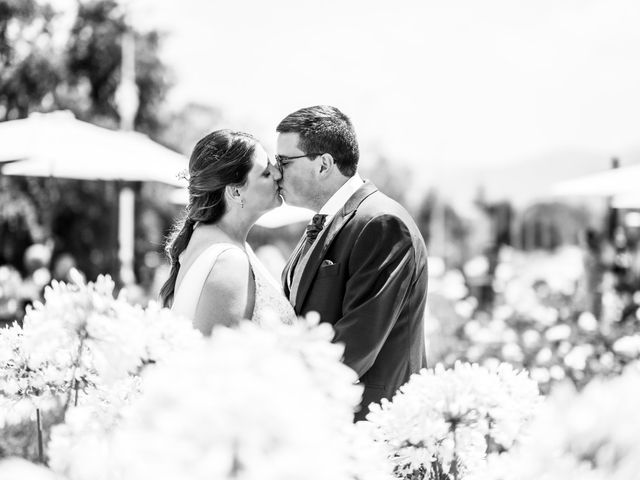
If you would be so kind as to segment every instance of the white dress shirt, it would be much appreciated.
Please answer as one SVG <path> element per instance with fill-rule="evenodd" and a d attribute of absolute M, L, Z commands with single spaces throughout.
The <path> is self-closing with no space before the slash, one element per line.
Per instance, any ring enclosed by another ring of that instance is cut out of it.
<path fill-rule="evenodd" d="M 363 180 L 357 172 L 344 185 L 339 188 L 317 213 L 327 215 L 325 220 L 324 227 L 326 229 L 339 210 L 344 206 L 349 199 L 364 183 Z M 290 298 L 293 301 L 297 292 L 297 286 L 310 254 L 318 240 L 322 236 L 322 232 L 320 232 L 311 246 L 302 257 L 298 258 L 293 269 L 290 269 L 286 281 L 292 290 Z M 296 287 L 292 289 L 293 282 L 296 277 Z M 294 254 L 299 255 L 300 249 Z"/>
<path fill-rule="evenodd" d="M 327 215 L 325 225 L 328 225 L 335 215 L 346 203 L 351 196 L 365 183 L 358 173 L 357 173 L 349 179 L 343 186 L 339 188 L 320 210 L 318 213 Z"/>

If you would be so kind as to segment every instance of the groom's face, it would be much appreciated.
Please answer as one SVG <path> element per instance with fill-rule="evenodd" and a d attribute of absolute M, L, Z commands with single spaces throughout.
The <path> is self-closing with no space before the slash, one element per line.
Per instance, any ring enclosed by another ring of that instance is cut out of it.
<path fill-rule="evenodd" d="M 277 140 L 277 155 L 279 159 L 282 174 L 282 178 L 280 182 L 280 188 L 281 194 L 286 202 L 291 205 L 310 208 L 317 189 L 316 180 L 317 158 L 304 156 L 306 153 L 298 147 L 299 141 L 299 133 L 279 133 Z"/>

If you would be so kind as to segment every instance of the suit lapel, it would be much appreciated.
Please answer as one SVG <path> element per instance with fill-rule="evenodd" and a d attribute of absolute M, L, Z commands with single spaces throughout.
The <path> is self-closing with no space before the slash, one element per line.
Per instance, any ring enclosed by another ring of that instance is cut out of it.
<path fill-rule="evenodd" d="M 290 256 L 284 269 L 281 276 L 283 288 L 286 296 L 289 297 L 290 293 L 291 285 L 291 281 L 292 271 L 294 267 L 299 260 L 300 252 L 304 243 L 307 235 L 303 234 L 300 239 L 297 245 Z"/>
<path fill-rule="evenodd" d="M 298 265 L 298 268 L 304 267 L 293 305 L 299 308 L 302 306 L 312 282 L 321 263 L 325 255 L 336 236 L 348 221 L 352 218 L 361 202 L 373 193 L 377 191 L 376 185 L 367 180 L 349 199 L 344 206 L 334 217 L 327 229 L 323 231 L 319 239 L 308 253 L 306 265 Z"/>

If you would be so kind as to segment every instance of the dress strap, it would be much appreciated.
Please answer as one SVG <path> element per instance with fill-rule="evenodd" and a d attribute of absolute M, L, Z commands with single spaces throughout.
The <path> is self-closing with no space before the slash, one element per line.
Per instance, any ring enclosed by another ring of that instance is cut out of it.
<path fill-rule="evenodd" d="M 235 245 L 228 243 L 216 243 L 205 249 L 194 261 L 185 274 L 181 282 L 180 286 L 174 294 L 174 299 L 171 310 L 179 315 L 192 319 L 195 317 L 196 309 L 205 284 L 206 280 L 219 256 L 226 251 L 235 248 L 242 250 Z"/>
<path fill-rule="evenodd" d="M 282 287 L 259 259 L 249 244 L 245 243 L 245 250 L 252 270 L 255 277 L 259 277 L 267 283 L 272 287 L 282 291 Z"/>

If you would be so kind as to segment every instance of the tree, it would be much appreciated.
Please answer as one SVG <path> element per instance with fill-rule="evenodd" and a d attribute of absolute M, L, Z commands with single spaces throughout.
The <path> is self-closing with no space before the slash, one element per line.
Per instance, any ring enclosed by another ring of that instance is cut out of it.
<path fill-rule="evenodd" d="M 56 13 L 50 6 L 40 4 L 33 0 L 0 0 L 0 120 L 24 118 L 32 111 L 47 108 L 52 102 L 51 94 L 62 79 L 60 59 L 55 50 L 52 31 Z"/>
<path fill-rule="evenodd" d="M 71 30 L 66 53 L 66 63 L 68 91 L 77 93 L 66 98 L 59 97 L 59 103 L 74 111 L 75 96 L 80 92 L 88 96 L 90 102 L 86 102 L 84 110 L 75 112 L 78 117 L 108 126 L 116 127 L 119 123 L 119 117 L 115 100 L 115 94 L 120 80 L 121 50 L 122 35 L 129 26 L 125 22 L 124 13 L 115 0 L 100 0 L 80 4 L 76 20 Z M 134 32 L 136 49 L 136 81 L 139 91 L 139 107 L 135 122 L 136 130 L 144 132 L 156 138 L 161 132 L 162 126 L 158 120 L 158 109 L 170 85 L 166 69 L 157 56 L 161 36 L 155 31 L 143 34 Z"/>
<path fill-rule="evenodd" d="M 35 0 L 0 0 L 0 121 L 24 118 L 33 112 L 67 109 L 83 120 L 113 128 L 120 124 L 114 96 L 120 80 L 121 34 L 128 28 L 122 7 L 114 0 L 94 0 L 78 2 L 76 12 L 58 12 L 51 6 Z M 55 241 L 54 256 L 59 253 L 71 253 L 90 278 L 99 273 L 115 273 L 117 269 L 115 223 L 117 204 L 115 186 L 111 183 L 50 179 L 6 178 L 0 179 L 2 192 L 7 192 L 7 203 L 21 202 L 23 212 L 38 212 L 38 222 Z M 170 85 L 167 70 L 157 55 L 161 38 L 157 32 L 140 33 L 134 31 L 136 43 L 136 81 L 139 92 L 139 107 L 134 127 L 156 139 L 162 136 L 164 125 L 158 113 Z M 15 220 L 18 213 L 11 211 L 12 218 L 4 209 L 0 209 L 0 230 L 3 253 L 0 263 L 9 263 L 21 268 L 25 243 L 40 241 L 28 222 Z M 158 212 L 164 225 L 170 221 L 163 209 L 153 209 L 153 200 L 143 199 L 138 206 Z M 147 248 L 161 248 L 148 242 Z M 138 256 L 144 257 L 144 250 Z"/>

